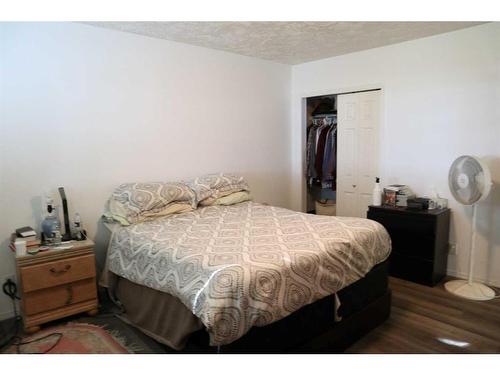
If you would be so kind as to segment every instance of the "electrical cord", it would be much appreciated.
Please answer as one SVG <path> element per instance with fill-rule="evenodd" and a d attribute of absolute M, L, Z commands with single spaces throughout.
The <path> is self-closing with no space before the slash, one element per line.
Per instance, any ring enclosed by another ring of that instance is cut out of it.
<path fill-rule="evenodd" d="M 0 343 L 0 352 L 5 347 L 9 345 L 18 337 L 19 327 L 20 316 L 18 316 L 17 312 L 17 308 L 15 300 L 20 298 L 17 295 L 17 286 L 12 280 L 8 279 L 2 286 L 3 293 L 10 297 L 12 301 L 13 305 L 15 319 L 14 324 L 14 334 L 2 343 Z"/>
<path fill-rule="evenodd" d="M 28 341 L 22 341 L 22 337 L 19 336 L 21 317 L 17 312 L 16 299 L 20 301 L 20 297 L 17 294 L 17 287 L 16 283 L 9 279 L 1 286 L 3 291 L 12 301 L 15 319 L 14 324 L 14 334 L 2 343 L 0 343 L 0 352 L 6 347 L 10 345 L 14 345 L 16 349 L 16 354 L 44 354 L 49 352 L 59 343 L 63 336 L 63 333 L 56 332 Z M 29 344 L 47 339 L 47 338 L 51 337 L 58 337 L 54 344 L 43 352 L 21 352 L 20 347 Z"/>
<path fill-rule="evenodd" d="M 16 350 L 17 354 L 45 354 L 49 352 L 58 345 L 63 336 L 63 334 L 59 332 L 55 332 L 50 334 L 49 334 L 39 338 L 33 340 L 21 342 L 16 342 L 15 340 L 14 345 L 16 346 Z M 50 337 L 57 337 L 57 339 L 51 347 L 42 352 L 21 352 L 20 350 L 20 346 L 22 346 L 47 339 Z"/>
<path fill-rule="evenodd" d="M 21 297 L 17 296 L 17 286 L 11 279 L 7 279 L 5 283 L 4 283 L 2 287 L 4 294 L 5 294 L 11 298 L 13 300 L 18 299 L 16 300 L 20 300 L 20 298 Z"/>

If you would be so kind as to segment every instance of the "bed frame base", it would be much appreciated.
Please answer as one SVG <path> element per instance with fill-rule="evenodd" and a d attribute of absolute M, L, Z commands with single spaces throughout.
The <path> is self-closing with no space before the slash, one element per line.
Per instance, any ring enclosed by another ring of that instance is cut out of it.
<path fill-rule="evenodd" d="M 340 353 L 388 319 L 390 315 L 392 291 L 388 290 L 384 295 L 353 315 L 338 323 L 328 331 L 296 349 L 291 351 L 297 353 Z"/>
<path fill-rule="evenodd" d="M 271 348 L 266 344 L 264 349 L 260 347 L 255 343 L 251 343 L 247 345 L 229 345 L 218 347 L 212 347 L 203 345 L 199 346 L 192 342 L 186 347 L 184 352 L 197 353 L 219 353 L 223 354 L 240 353 L 268 354 L 287 353 L 314 353 L 319 354 L 338 353 L 342 352 L 359 339 L 384 322 L 390 316 L 391 304 L 391 292 L 388 288 L 383 295 L 369 303 L 365 307 L 339 322 L 333 323 L 331 328 L 313 338 L 294 347 L 290 348 Z"/>

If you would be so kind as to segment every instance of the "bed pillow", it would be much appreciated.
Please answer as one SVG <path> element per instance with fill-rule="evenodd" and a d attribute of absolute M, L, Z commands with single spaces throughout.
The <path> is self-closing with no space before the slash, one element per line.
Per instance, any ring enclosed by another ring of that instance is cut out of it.
<path fill-rule="evenodd" d="M 218 173 L 216 174 L 209 174 L 185 182 L 186 186 L 190 187 L 193 191 L 196 197 L 196 201 L 200 204 L 203 200 L 205 202 L 201 205 L 209 205 L 214 203 L 216 199 L 236 192 L 245 191 L 249 191 L 249 187 L 243 176 L 241 176 L 229 173 Z"/>
<path fill-rule="evenodd" d="M 227 191 L 219 191 L 215 192 L 210 196 L 206 198 L 200 202 L 199 203 L 200 206 L 207 206 L 216 205 L 218 200 L 227 196 L 238 193 L 243 191 L 239 188 L 235 188 Z"/>
<path fill-rule="evenodd" d="M 150 183 L 128 183 L 120 185 L 113 193 L 106 206 L 104 215 L 117 221 L 123 225 L 127 225 L 168 215 L 191 211 L 196 204 L 194 192 L 188 187 L 181 183 L 169 182 L 165 183 L 161 182 L 154 182 Z"/>
<path fill-rule="evenodd" d="M 222 205 L 226 206 L 228 205 L 232 205 L 243 202 L 252 200 L 252 197 L 249 192 L 245 191 L 239 191 L 241 192 L 236 192 L 216 199 L 213 205 Z"/>

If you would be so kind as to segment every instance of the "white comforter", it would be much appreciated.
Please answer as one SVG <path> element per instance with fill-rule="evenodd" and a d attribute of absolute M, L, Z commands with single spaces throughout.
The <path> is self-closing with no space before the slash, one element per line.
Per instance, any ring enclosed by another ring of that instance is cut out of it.
<path fill-rule="evenodd" d="M 108 265 L 110 271 L 131 281 L 176 296 L 203 322 L 209 333 L 212 345 L 228 344 L 242 336 L 253 326 L 263 326 L 283 318 L 305 305 L 332 294 L 360 279 L 375 265 L 385 260 L 390 252 L 390 237 L 380 224 L 367 219 L 334 217 L 304 214 L 280 208 L 246 202 L 232 206 L 212 206 L 118 229 L 114 232 L 108 253 Z"/>

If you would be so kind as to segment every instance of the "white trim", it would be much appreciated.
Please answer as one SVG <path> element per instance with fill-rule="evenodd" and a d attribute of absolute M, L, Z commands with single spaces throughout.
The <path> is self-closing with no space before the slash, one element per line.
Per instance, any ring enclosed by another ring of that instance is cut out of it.
<path fill-rule="evenodd" d="M 11 310 L 0 312 L 0 321 L 15 317 L 14 316 L 14 312 L 11 308 Z"/>

